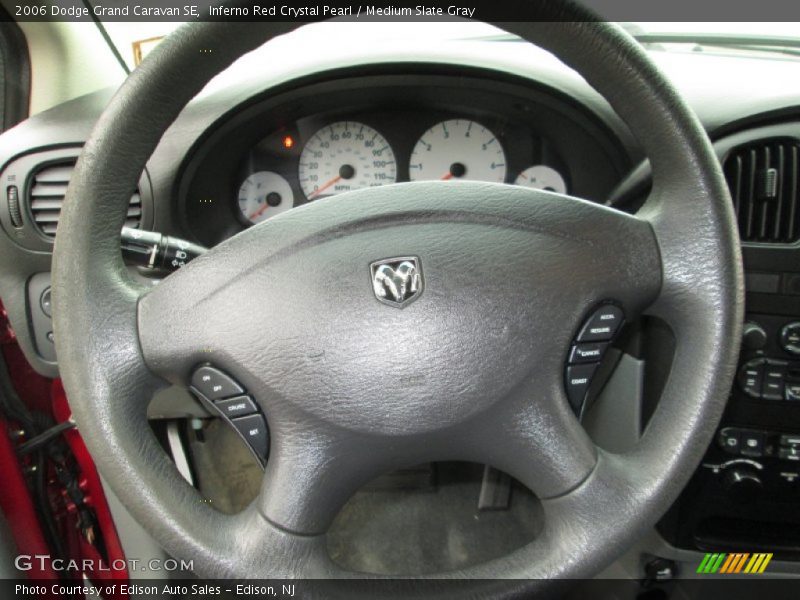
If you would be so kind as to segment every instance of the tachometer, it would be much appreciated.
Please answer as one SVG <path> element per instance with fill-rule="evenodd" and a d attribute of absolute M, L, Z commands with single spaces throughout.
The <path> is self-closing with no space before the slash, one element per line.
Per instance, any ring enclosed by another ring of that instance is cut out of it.
<path fill-rule="evenodd" d="M 409 166 L 409 173 L 411 181 L 463 179 L 502 183 L 505 179 L 506 171 L 506 163 L 504 149 L 494 134 L 487 128 L 474 121 L 462 119 L 455 119 L 438 123 L 423 134 L 413 149 Z"/>
<path fill-rule="evenodd" d="M 396 165 L 394 153 L 387 140 L 379 132 L 365 124 L 351 121 L 342 121 L 327 125 L 315 133 L 307 142 L 300 156 L 299 169 L 299 179 L 301 187 L 309 200 L 361 188 L 378 186 L 396 182 Z"/>
<path fill-rule="evenodd" d="M 288 182 L 280 175 L 271 171 L 259 171 L 248 176 L 242 184 L 238 196 L 238 206 L 245 219 L 253 223 L 257 223 L 293 207 L 293 192 Z"/>
<path fill-rule="evenodd" d="M 567 190 L 566 182 L 559 172 L 552 168 L 544 165 L 536 165 L 527 168 L 519 174 L 514 183 L 517 185 L 559 193 L 566 194 Z"/>

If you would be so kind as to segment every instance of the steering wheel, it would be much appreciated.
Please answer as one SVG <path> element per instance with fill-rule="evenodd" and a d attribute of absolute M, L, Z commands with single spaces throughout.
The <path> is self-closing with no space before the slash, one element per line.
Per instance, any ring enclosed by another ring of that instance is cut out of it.
<path fill-rule="evenodd" d="M 541 536 L 505 557 L 435 577 L 472 579 L 467 589 L 502 594 L 542 588 L 557 579 L 594 576 L 656 522 L 685 485 L 711 439 L 732 383 L 743 312 L 742 259 L 730 199 L 710 142 L 692 113 L 631 37 L 568 2 L 531 3 L 531 23 L 502 23 L 503 28 L 548 50 L 577 71 L 607 99 L 641 143 L 652 165 L 653 190 L 636 216 L 568 196 L 515 187 L 474 182 L 407 183 L 360 190 L 307 204 L 250 228 L 225 241 L 151 289 L 132 282 L 121 260 L 118 240 L 130 192 L 160 138 L 184 106 L 214 76 L 246 52 L 295 27 L 285 23 L 203 23 L 184 26 L 162 43 L 124 83 L 98 122 L 84 148 L 70 184 L 54 251 L 53 292 L 56 341 L 61 374 L 77 423 L 102 475 L 134 516 L 172 555 L 193 560 L 197 574 L 213 577 L 363 578 L 336 565 L 326 553 L 325 532 L 340 507 L 363 484 L 388 470 L 429 461 L 460 460 L 491 464 L 521 481 L 541 499 L 545 519 Z M 231 516 L 214 511 L 180 476 L 149 429 L 145 409 L 154 392 L 166 382 L 187 385 L 193 368 L 208 361 L 231 374 L 249 390 L 268 419 L 272 443 L 260 495 L 245 511 Z M 666 321 L 675 336 L 675 353 L 659 404 L 635 449 L 616 455 L 597 448 L 582 428 L 565 395 L 563 369 L 572 338 L 591 307 L 612 299 L 630 320 L 647 313 Z M 419 261 L 424 286 L 414 302 L 398 307 L 377 301 L 369 266 L 380 259 L 409 256 Z M 498 587 L 497 578 L 517 579 Z"/>

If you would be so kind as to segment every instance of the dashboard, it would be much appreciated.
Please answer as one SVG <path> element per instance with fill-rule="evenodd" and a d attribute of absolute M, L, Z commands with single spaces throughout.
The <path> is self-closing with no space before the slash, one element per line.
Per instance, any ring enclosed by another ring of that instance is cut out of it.
<path fill-rule="evenodd" d="M 488 80 L 466 70 L 445 74 L 368 75 L 337 78 L 276 95 L 225 121 L 196 148 L 184 170 L 179 210 L 186 218 L 186 226 L 197 240 L 209 246 L 252 225 L 298 206 L 359 188 L 429 180 L 473 180 L 520 185 L 602 202 L 626 168 L 627 158 L 603 124 L 554 93 L 495 76 Z"/>

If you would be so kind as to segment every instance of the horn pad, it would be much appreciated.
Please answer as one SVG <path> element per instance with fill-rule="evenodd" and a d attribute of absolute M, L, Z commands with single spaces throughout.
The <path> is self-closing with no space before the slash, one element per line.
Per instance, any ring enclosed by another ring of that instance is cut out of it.
<path fill-rule="evenodd" d="M 660 270 L 657 255 L 643 252 L 629 265 L 619 246 L 638 244 L 653 236 L 648 227 L 630 227 L 618 243 L 607 243 L 621 220 L 629 225 L 636 220 L 588 202 L 516 187 L 462 182 L 407 184 L 362 190 L 305 205 L 250 229 L 220 245 L 165 280 L 140 303 L 140 327 L 145 357 L 152 369 L 182 382 L 195 364 L 209 360 L 238 376 L 268 414 L 295 409 L 351 430 L 403 434 L 447 427 L 473 417 L 516 390 L 547 396 L 562 394 L 562 362 L 580 318 L 591 305 L 613 293 L 608 282 L 620 283 L 620 302 L 637 303 L 636 297 L 623 297 L 628 275 L 645 282 Z M 177 307 L 166 315 L 161 307 L 171 304 Z"/>

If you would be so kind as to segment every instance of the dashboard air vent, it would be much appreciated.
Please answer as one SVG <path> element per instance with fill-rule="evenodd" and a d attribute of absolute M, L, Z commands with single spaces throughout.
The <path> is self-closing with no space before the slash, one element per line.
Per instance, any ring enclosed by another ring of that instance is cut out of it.
<path fill-rule="evenodd" d="M 731 192 L 738 220 L 741 240 L 745 242 L 772 243 L 792 243 L 800 240 L 800 141 L 786 138 L 775 138 L 762 140 L 735 148 L 726 159 L 724 166 L 725 176 Z"/>
<path fill-rule="evenodd" d="M 75 160 L 47 165 L 36 170 L 30 182 L 28 193 L 28 200 L 31 213 L 36 226 L 47 236 L 54 237 L 58 223 L 68 184 L 75 165 Z M 131 199 L 126 218 L 125 227 L 138 228 L 142 220 L 141 197 L 137 189 Z"/>

